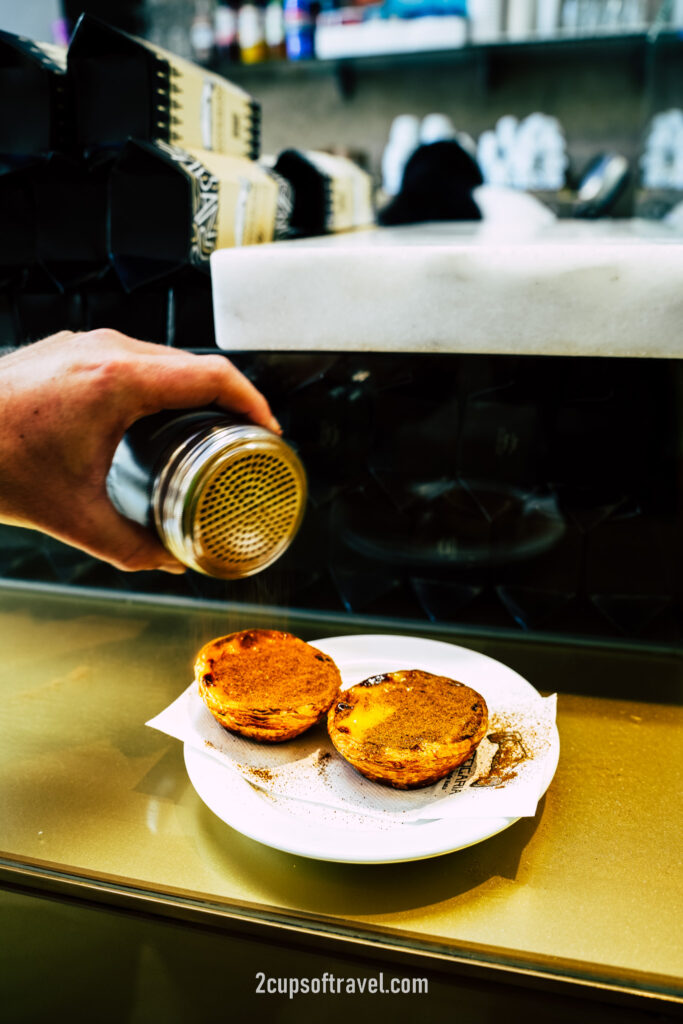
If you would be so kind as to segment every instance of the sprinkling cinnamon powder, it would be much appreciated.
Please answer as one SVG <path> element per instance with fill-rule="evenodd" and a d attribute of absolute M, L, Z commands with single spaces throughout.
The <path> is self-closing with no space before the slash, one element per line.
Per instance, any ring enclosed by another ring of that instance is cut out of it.
<path fill-rule="evenodd" d="M 468 686 L 443 676 L 437 676 L 416 669 L 387 675 L 375 676 L 343 694 L 343 702 L 336 705 L 335 720 L 338 728 L 351 727 L 356 721 L 361 728 L 363 719 L 367 715 L 368 722 L 372 722 L 372 707 L 380 701 L 387 714 L 383 719 L 363 730 L 363 743 L 383 748 L 419 750 L 423 744 L 438 743 L 448 739 L 468 739 L 478 731 L 487 714 L 486 704 L 480 694 Z"/>
<path fill-rule="evenodd" d="M 491 722 L 492 731 L 487 735 L 490 742 L 497 744 L 498 748 L 493 757 L 487 774 L 482 776 L 473 783 L 473 787 L 488 788 L 495 788 L 517 777 L 517 772 L 511 769 L 529 759 L 529 754 L 525 746 L 520 733 L 511 723 L 499 718 Z"/>
<path fill-rule="evenodd" d="M 253 777 L 257 778 L 262 781 L 272 781 L 274 776 L 270 770 L 265 768 L 251 767 L 243 767 L 243 769 Z"/>

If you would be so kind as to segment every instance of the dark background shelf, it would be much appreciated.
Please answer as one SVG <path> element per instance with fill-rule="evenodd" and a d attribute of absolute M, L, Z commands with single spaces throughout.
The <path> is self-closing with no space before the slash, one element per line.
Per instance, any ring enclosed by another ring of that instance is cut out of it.
<path fill-rule="evenodd" d="M 520 60 L 544 61 L 558 58 L 580 60 L 599 56 L 604 59 L 631 62 L 635 76 L 641 77 L 647 72 L 654 50 L 674 52 L 683 44 L 683 32 L 646 32 L 579 36 L 562 36 L 513 40 L 502 39 L 483 43 L 468 43 L 461 48 L 332 58 L 300 61 L 272 60 L 254 64 L 219 62 L 214 65 L 214 70 L 237 82 L 257 88 L 260 81 L 276 79 L 281 82 L 294 81 L 331 75 L 337 78 L 345 95 L 351 95 L 365 73 L 390 72 L 418 68 L 425 71 L 455 67 L 468 64 L 518 65 Z M 492 74 L 487 71 L 484 81 Z"/>

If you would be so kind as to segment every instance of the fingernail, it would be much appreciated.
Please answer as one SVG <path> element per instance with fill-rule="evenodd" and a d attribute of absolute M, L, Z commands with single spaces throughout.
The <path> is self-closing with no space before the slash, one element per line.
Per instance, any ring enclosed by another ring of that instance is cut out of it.
<path fill-rule="evenodd" d="M 275 417 L 271 416 L 270 423 L 270 429 L 279 435 L 283 434 L 282 428 L 278 421 Z"/>
<path fill-rule="evenodd" d="M 186 573 L 186 567 L 180 563 L 177 562 L 173 563 L 168 563 L 160 565 L 159 568 L 162 571 L 173 574 L 180 575 Z"/>

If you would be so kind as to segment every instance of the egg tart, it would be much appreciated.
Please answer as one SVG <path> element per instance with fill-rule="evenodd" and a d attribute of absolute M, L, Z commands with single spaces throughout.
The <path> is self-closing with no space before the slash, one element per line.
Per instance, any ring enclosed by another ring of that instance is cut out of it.
<path fill-rule="evenodd" d="M 412 669 L 373 676 L 340 693 L 328 712 L 328 731 L 335 748 L 356 770 L 369 779 L 400 789 L 409 789 L 428 785 L 441 779 L 470 756 L 485 735 L 488 723 L 488 711 L 484 698 L 472 688 L 455 680 L 416 669 Z"/>
<path fill-rule="evenodd" d="M 338 693 L 341 677 L 333 659 L 290 633 L 261 629 L 249 629 L 212 640 L 200 650 L 195 663 L 195 676 L 201 696 L 212 715 L 228 730 L 262 742 L 282 742 L 297 736 L 315 723 L 329 708 Z"/>

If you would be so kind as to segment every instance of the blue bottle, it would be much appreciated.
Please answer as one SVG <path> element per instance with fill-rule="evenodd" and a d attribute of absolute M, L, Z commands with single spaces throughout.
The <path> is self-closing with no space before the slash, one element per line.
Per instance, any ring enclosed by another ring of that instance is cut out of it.
<path fill-rule="evenodd" d="M 288 60 L 302 60 L 314 58 L 314 19 L 310 0 L 284 0 L 284 24 L 286 49 Z"/>

